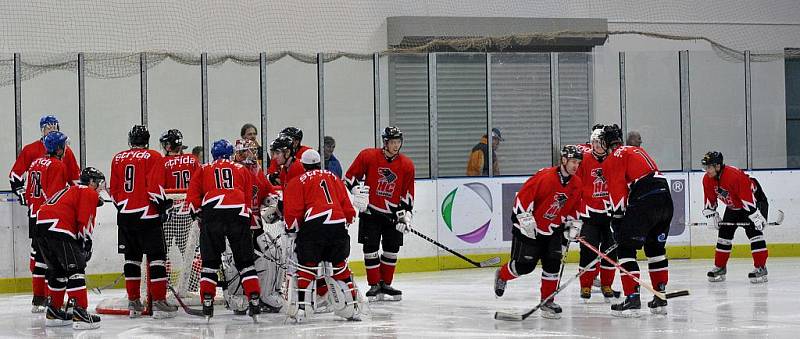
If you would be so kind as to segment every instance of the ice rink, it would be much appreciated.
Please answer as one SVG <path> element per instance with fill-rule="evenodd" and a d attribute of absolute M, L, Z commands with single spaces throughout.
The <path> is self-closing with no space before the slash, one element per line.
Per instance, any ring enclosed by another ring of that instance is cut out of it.
<path fill-rule="evenodd" d="M 26 295 L 3 295 L 0 300 L 4 306 L 0 310 L 0 335 L 4 338 L 34 337 L 103 338 L 115 337 L 138 338 L 167 338 L 342 337 L 416 338 L 425 337 L 479 338 L 496 337 L 665 338 L 721 338 L 792 337 L 800 333 L 800 289 L 796 285 L 800 278 L 799 260 L 795 258 L 775 258 L 768 261 L 769 283 L 753 286 L 746 277 L 752 266 L 750 259 L 732 259 L 728 267 L 727 282 L 708 283 L 705 275 L 711 264 L 710 260 L 673 260 L 670 264 L 670 289 L 689 289 L 692 295 L 670 300 L 668 316 L 656 316 L 647 312 L 645 303 L 653 296 L 643 289 L 643 310 L 641 318 L 624 319 L 611 317 L 608 305 L 597 292 L 588 304 L 579 299 L 577 280 L 556 299 L 564 310 L 561 320 L 540 319 L 538 312 L 523 322 L 509 322 L 493 320 L 495 310 L 523 312 L 532 308 L 538 302 L 539 268 L 532 274 L 510 282 L 505 297 L 498 299 L 492 294 L 494 268 L 400 274 L 393 285 L 405 293 L 401 302 L 383 302 L 370 304 L 371 314 L 360 322 L 343 321 L 331 314 L 319 314 L 304 324 L 290 324 L 282 314 L 262 315 L 260 324 L 253 324 L 249 317 L 238 317 L 218 306 L 216 315 L 208 325 L 203 318 L 188 316 L 181 311 L 176 319 L 158 320 L 147 318 L 133 320 L 119 316 L 102 316 L 102 328 L 91 331 L 74 331 L 69 327 L 45 329 L 43 315 L 30 315 L 30 297 Z M 111 290 L 99 295 L 90 293 L 90 304 L 94 304 L 107 295 L 123 296 L 125 290 Z M 577 265 L 570 263 L 565 271 L 565 280 L 576 272 Z M 617 277 L 615 289 L 621 288 Z M 365 285 L 363 276 L 358 281 Z"/>

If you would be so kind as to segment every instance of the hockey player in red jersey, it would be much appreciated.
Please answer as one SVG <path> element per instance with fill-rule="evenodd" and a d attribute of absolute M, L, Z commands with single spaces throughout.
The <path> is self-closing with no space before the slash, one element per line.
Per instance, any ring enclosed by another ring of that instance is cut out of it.
<path fill-rule="evenodd" d="M 201 300 L 203 304 L 203 312 L 209 320 L 213 315 L 213 303 L 218 282 L 218 271 L 222 265 L 221 256 L 226 247 L 226 238 L 229 243 L 244 292 L 249 299 L 249 315 L 255 319 L 260 312 L 260 285 L 254 265 L 254 251 L 250 227 L 252 196 L 252 174 L 243 166 L 230 160 L 235 149 L 227 140 L 214 141 L 211 153 L 214 161 L 201 167 L 194 175 L 190 182 L 187 198 L 193 217 L 201 217 L 200 248 L 202 263 L 200 286 Z"/>
<path fill-rule="evenodd" d="M 382 132 L 383 148 L 368 148 L 361 151 L 351 165 L 345 175 L 346 183 L 355 196 L 356 206 L 360 213 L 358 241 L 363 245 L 364 258 L 367 274 L 367 280 L 370 288 L 366 295 L 370 300 L 381 299 L 386 296 L 399 301 L 402 297 L 402 292 L 392 287 L 393 278 L 399 250 L 403 243 L 403 233 L 410 231 L 413 207 L 415 170 L 412 160 L 400 152 L 403 142 L 403 132 L 395 126 L 388 126 Z M 379 255 L 379 250 L 382 246 L 383 253 Z"/>
<path fill-rule="evenodd" d="M 356 213 L 353 207 L 344 184 L 331 172 L 321 169 L 319 153 L 313 149 L 304 153 L 300 159 L 306 172 L 288 183 L 284 198 L 284 211 L 288 234 L 296 234 L 295 251 L 297 258 L 297 273 L 292 279 L 293 289 L 297 294 L 289 297 L 292 302 L 288 307 L 287 314 L 298 322 L 303 320 L 318 305 L 313 305 L 313 297 L 310 287 L 315 278 L 320 276 L 317 272 L 320 262 L 330 262 L 333 266 L 333 271 L 330 277 L 326 278 L 330 292 L 337 296 L 333 298 L 335 314 L 349 320 L 359 320 L 360 306 L 358 302 L 358 292 L 355 288 L 347 262 L 350 251 L 350 240 L 346 226 L 352 223 Z"/>
<path fill-rule="evenodd" d="M 103 203 L 99 198 L 99 191 L 105 188 L 105 176 L 94 167 L 87 167 L 80 174 L 79 185 L 66 187 L 52 194 L 40 209 L 38 215 L 37 227 L 40 235 L 36 240 L 48 266 L 47 279 L 49 294 L 45 324 L 47 326 L 63 326 L 71 324 L 75 330 L 94 329 L 100 327 L 100 318 L 88 312 L 88 300 L 85 281 L 85 273 L 86 263 L 90 260 L 92 252 L 92 235 L 95 224 L 96 208 Z M 64 297 L 65 291 L 69 301 L 64 309 Z"/>
<path fill-rule="evenodd" d="M 166 269 L 166 251 L 161 220 L 157 206 L 150 200 L 148 179 L 153 170 L 162 162 L 162 155 L 156 151 L 148 149 L 150 134 L 145 125 L 135 125 L 130 131 L 128 137 L 130 149 L 116 154 L 112 159 L 109 193 L 117 209 L 118 241 L 118 251 L 124 254 L 125 260 L 123 270 L 126 280 L 126 287 L 129 303 L 129 317 L 139 317 L 145 308 L 140 300 L 141 268 L 143 254 L 147 255 L 150 276 L 149 289 L 154 318 L 162 318 L 175 317 L 178 308 L 166 302 L 166 292 L 168 280 Z"/>
<path fill-rule="evenodd" d="M 303 153 L 312 148 L 301 144 L 303 138 L 303 134 L 302 130 L 296 127 L 285 127 L 279 134 L 279 138 L 282 136 L 288 137 L 290 141 L 289 151 L 288 156 L 293 158 L 299 161 L 299 160 Z M 273 156 L 268 167 L 267 173 L 271 182 L 275 185 L 285 185 L 288 179 L 281 183 L 280 180 L 281 169 L 284 162 L 279 162 L 279 158 Z M 302 170 L 302 165 L 298 167 Z M 298 174 L 303 173 L 300 170 Z"/>
<path fill-rule="evenodd" d="M 12 167 L 9 176 L 11 190 L 17 196 L 19 203 L 23 206 L 27 206 L 26 181 L 28 169 L 33 161 L 48 154 L 44 144 L 44 138 L 52 131 L 59 131 L 60 128 L 58 119 L 55 116 L 47 115 L 40 118 L 40 127 L 42 134 L 41 138 L 23 147 Z M 62 157 L 66 173 L 67 179 L 71 182 L 77 180 L 80 172 L 75 156 L 71 149 L 67 146 Z M 33 277 L 32 282 L 34 293 L 32 312 L 39 313 L 44 311 L 44 297 L 39 293 L 43 293 L 43 289 L 40 277 Z M 31 252 L 31 267 L 32 274 L 35 267 L 36 258 L 41 261 L 40 255 L 32 247 Z M 41 270 L 37 270 L 36 276 L 40 275 Z M 29 237 L 34 236 L 29 233 Z"/>
<path fill-rule="evenodd" d="M 726 266 L 732 247 L 732 242 L 737 226 L 720 226 L 719 222 L 744 223 L 749 225 L 743 227 L 750 242 L 751 252 L 755 269 L 747 275 L 752 283 L 761 283 L 767 281 L 767 274 L 766 263 L 768 256 L 768 251 L 763 231 L 768 213 L 768 201 L 758 181 L 736 167 L 724 164 L 721 152 L 712 151 L 705 154 L 701 162 L 706 173 L 702 180 L 704 191 L 704 207 L 703 214 L 707 219 L 709 226 L 718 229 L 718 237 L 715 254 L 714 267 L 708 274 L 708 280 L 712 282 L 725 281 Z M 717 210 L 718 201 L 722 201 L 727 206 L 722 219 Z"/>
<path fill-rule="evenodd" d="M 61 159 L 66 150 L 67 136 L 58 131 L 51 131 L 43 140 L 47 153 L 46 155 L 33 161 L 27 171 L 27 185 L 25 194 L 29 209 L 29 236 L 31 240 L 31 252 L 30 267 L 32 274 L 33 298 L 33 313 L 43 313 L 45 308 L 46 290 L 45 278 L 47 266 L 36 241 L 37 233 L 36 221 L 39 208 L 56 192 L 68 185 L 66 169 Z"/>
<path fill-rule="evenodd" d="M 612 213 L 612 227 L 618 246 L 619 264 L 634 276 L 639 277 L 639 267 L 636 261 L 636 250 L 643 248 L 648 260 L 648 266 L 651 283 L 659 291 L 665 291 L 668 280 L 668 263 L 665 246 L 673 213 L 673 206 L 668 182 L 659 171 L 655 162 L 642 148 L 633 146 L 623 146 L 623 133 L 617 125 L 605 126 L 599 137 L 602 145 L 608 155 L 601 165 L 608 184 Z M 630 317 L 638 317 L 641 304 L 638 284 L 630 275 L 620 275 L 626 300 L 610 307 L 614 316 Z M 655 297 L 647 304 L 652 313 L 666 314 L 667 301 Z"/>
<path fill-rule="evenodd" d="M 580 147 L 583 151 L 583 159 L 576 175 L 580 178 L 583 184 L 582 190 L 581 219 L 584 223 L 581 234 L 586 241 L 605 252 L 609 248 L 615 243 L 610 225 L 611 218 L 606 208 L 609 204 L 608 183 L 603 171 L 602 164 L 608 153 L 602 148 L 599 138 L 603 125 L 595 125 L 592 130 L 588 147 Z M 587 302 L 591 297 L 591 290 L 593 281 L 598 275 L 598 268 L 600 277 L 601 292 L 608 303 L 616 295 L 611 287 L 614 280 L 616 269 L 613 265 L 605 260 L 593 267 L 587 267 L 598 255 L 585 247 L 581 245 L 579 265 L 581 270 L 587 270 L 580 278 L 580 297 Z M 606 254 L 612 259 L 616 259 L 616 250 Z"/>
<path fill-rule="evenodd" d="M 275 185 L 285 189 L 287 183 L 292 179 L 304 173 L 303 167 L 299 161 L 299 157 L 293 151 L 292 147 L 293 143 L 290 137 L 281 134 L 273 141 L 269 144 L 272 159 L 277 165 L 277 172 L 270 172 L 270 181 Z"/>
<path fill-rule="evenodd" d="M 253 200 L 251 204 L 253 220 L 251 223 L 251 228 L 255 232 L 254 236 L 260 235 L 263 231 L 260 225 L 261 215 L 261 208 L 269 198 L 277 195 L 276 190 L 268 180 L 257 162 L 257 151 L 258 147 L 253 140 L 245 139 L 236 139 L 234 146 L 234 162 L 243 166 L 251 173 L 253 179 L 252 184 L 253 185 L 252 194 Z M 274 206 L 265 206 L 271 214 L 263 216 L 272 222 L 275 211 Z"/>
<path fill-rule="evenodd" d="M 524 183 L 515 198 L 512 216 L 513 227 L 512 232 L 513 236 L 511 254 L 511 260 L 496 271 L 494 290 L 498 298 L 503 295 L 508 281 L 533 272 L 538 262 L 541 261 L 542 269 L 540 292 L 541 301 L 546 299 L 557 290 L 562 256 L 562 244 L 565 237 L 572 241 L 580 232 L 582 222 L 578 218 L 577 210 L 580 204 L 582 183 L 580 178 L 575 175 L 581 163 L 583 154 L 576 146 L 568 145 L 562 148 L 559 166 L 541 169 Z M 543 318 L 559 319 L 562 308 L 551 299 L 541 307 Z"/>
<path fill-rule="evenodd" d="M 42 132 L 42 137 L 38 140 L 31 143 L 23 147 L 12 168 L 9 175 L 11 189 L 17 196 L 21 205 L 26 206 L 25 185 L 26 172 L 34 160 L 46 155 L 46 151 L 44 143 L 44 138 L 50 131 L 60 131 L 58 119 L 54 116 L 48 115 L 40 118 L 40 128 Z M 66 168 L 68 180 L 72 182 L 78 180 L 80 169 L 71 148 L 67 147 L 64 154 L 62 160 Z"/>

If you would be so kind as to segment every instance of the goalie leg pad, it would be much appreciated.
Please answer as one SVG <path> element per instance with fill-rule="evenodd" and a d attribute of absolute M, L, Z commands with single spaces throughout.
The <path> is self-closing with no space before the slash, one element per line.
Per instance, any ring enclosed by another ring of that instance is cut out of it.
<path fill-rule="evenodd" d="M 315 264 L 311 263 L 306 266 L 297 264 L 295 268 L 295 272 L 288 276 L 288 288 L 286 304 L 286 314 L 291 318 L 299 322 L 303 321 L 307 315 L 313 314 L 313 308 L 312 303 L 315 294 L 313 282 L 315 278 L 317 269 Z"/>
<path fill-rule="evenodd" d="M 229 309 L 235 312 L 243 312 L 247 310 L 248 304 L 241 285 L 241 278 L 239 272 L 236 268 L 231 253 L 227 251 L 223 254 L 222 273 L 223 271 L 224 282 L 221 287 L 223 287 L 223 293 L 224 299 Z"/>
<path fill-rule="evenodd" d="M 277 263 L 269 260 L 264 257 L 264 255 L 259 253 L 255 262 L 255 266 L 261 286 L 261 301 L 270 306 L 276 308 L 280 308 L 283 304 L 283 298 L 280 293 L 281 287 L 280 282 L 285 273 L 280 270 Z"/>
<path fill-rule="evenodd" d="M 326 275 L 325 279 L 328 287 L 330 298 L 330 303 L 334 309 L 334 314 L 343 318 L 350 320 L 360 320 L 360 316 L 362 307 L 360 303 L 359 293 L 351 277 L 351 273 L 346 262 L 339 262 L 333 269 L 331 276 Z"/>

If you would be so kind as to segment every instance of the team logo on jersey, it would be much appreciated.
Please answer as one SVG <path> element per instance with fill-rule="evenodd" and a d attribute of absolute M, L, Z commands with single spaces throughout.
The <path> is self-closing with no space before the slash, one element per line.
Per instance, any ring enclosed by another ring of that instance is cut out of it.
<path fill-rule="evenodd" d="M 378 173 L 379 177 L 377 181 L 379 186 L 376 189 L 376 194 L 383 197 L 388 198 L 392 197 L 396 186 L 397 174 L 393 172 L 390 168 L 384 167 L 378 167 Z"/>
<path fill-rule="evenodd" d="M 565 193 L 559 192 L 554 194 L 553 201 L 546 212 L 542 215 L 548 220 L 552 220 L 558 215 L 560 211 L 565 205 L 568 199 L 568 197 Z"/>
<path fill-rule="evenodd" d="M 593 192 L 592 196 L 596 198 L 602 198 L 608 196 L 608 190 L 607 179 L 604 177 L 602 168 L 596 168 L 591 171 L 591 176 L 594 177 L 593 184 Z"/>
<path fill-rule="evenodd" d="M 733 200 L 729 192 L 721 187 L 722 186 L 717 186 L 716 188 L 716 192 L 718 196 L 719 199 L 723 201 L 724 204 L 729 205 L 729 206 L 733 204 Z"/>
<path fill-rule="evenodd" d="M 490 226 L 493 211 L 492 196 L 491 192 L 485 184 L 476 182 L 464 184 L 455 188 L 446 195 L 442 202 L 441 209 L 442 218 L 449 231 L 455 233 L 456 237 L 465 242 L 470 243 L 477 243 L 484 239 Z M 469 230 L 461 234 L 461 229 Z M 480 220 L 487 220 L 481 224 Z M 481 206 L 486 206 L 486 208 L 478 208 Z M 467 189 L 459 189 L 463 187 Z"/>

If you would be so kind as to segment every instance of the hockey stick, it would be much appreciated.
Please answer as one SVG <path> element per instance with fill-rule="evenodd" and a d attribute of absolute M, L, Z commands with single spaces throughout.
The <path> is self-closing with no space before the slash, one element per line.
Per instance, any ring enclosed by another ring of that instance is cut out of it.
<path fill-rule="evenodd" d="M 639 285 L 644 287 L 653 293 L 657 298 L 664 300 L 677 297 L 686 296 L 690 294 L 688 290 L 680 290 L 667 293 L 658 291 L 650 284 L 641 280 L 621 266 L 618 262 L 612 259 L 582 238 L 576 239 L 587 248 L 599 255 L 608 262 L 612 264 L 622 273 L 626 274 L 639 284 Z"/>
<path fill-rule="evenodd" d="M 168 287 L 178 302 L 181 307 L 186 313 L 190 315 L 203 317 L 205 316 L 202 311 L 202 310 L 193 309 L 184 303 L 182 299 L 177 292 L 170 283 L 169 285 L 168 283 Z"/>
<path fill-rule="evenodd" d="M 431 238 L 421 233 L 413 228 L 409 228 L 410 232 L 418 236 L 447 251 L 464 260 L 477 267 L 486 267 L 495 266 L 501 262 L 500 257 L 493 257 L 483 261 L 477 262 L 455 251 Z"/>
<path fill-rule="evenodd" d="M 498 311 L 494 314 L 494 319 L 508 321 L 521 321 L 526 319 L 545 304 L 566 288 L 571 283 L 587 272 L 589 267 L 595 266 L 602 258 L 601 256 L 597 256 L 596 258 L 583 268 L 581 268 L 577 274 L 571 277 L 564 284 L 559 286 L 556 290 L 532 309 L 526 313 L 520 314 Z M 611 252 L 617 247 L 617 243 L 606 249 L 606 254 Z M 562 273 L 563 271 L 563 265 L 562 267 Z M 559 284 L 560 282 L 560 276 L 559 278 Z"/>
<path fill-rule="evenodd" d="M 91 289 L 94 292 L 101 295 L 103 290 L 109 289 L 117 285 L 122 278 L 124 277 L 124 273 L 121 273 L 113 282 L 104 286 L 99 287 L 95 287 Z"/>
<path fill-rule="evenodd" d="M 777 216 L 775 221 L 766 223 L 766 226 L 777 226 L 782 225 L 784 218 L 784 212 L 781 210 L 777 210 Z M 740 222 L 723 222 L 718 223 L 719 226 L 748 226 L 752 223 Z M 693 223 L 687 223 L 688 226 L 708 226 L 708 223 L 704 222 L 697 222 Z"/>

